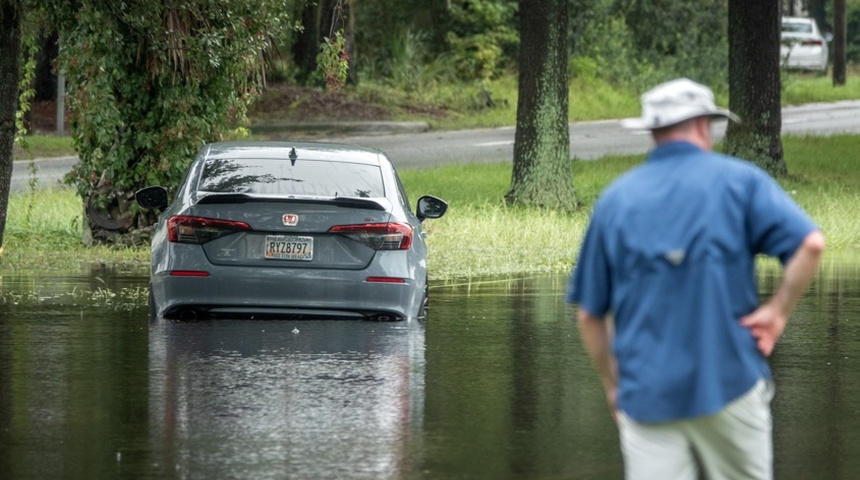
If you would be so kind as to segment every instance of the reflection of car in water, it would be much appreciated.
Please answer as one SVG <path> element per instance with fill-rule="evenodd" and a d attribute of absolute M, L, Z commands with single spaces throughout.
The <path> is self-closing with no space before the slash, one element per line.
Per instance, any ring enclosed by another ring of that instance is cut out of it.
<path fill-rule="evenodd" d="M 422 220 L 442 217 L 448 205 L 436 197 L 422 196 L 414 213 L 391 161 L 379 150 L 353 146 L 321 143 L 237 142 L 206 145 L 198 154 L 171 204 L 163 187 L 147 187 L 135 195 L 141 206 L 163 210 L 152 240 L 150 313 L 168 318 L 194 318 L 206 316 L 269 318 L 340 318 L 394 320 L 424 317 L 427 298 L 426 248 Z"/>
<path fill-rule="evenodd" d="M 814 19 L 795 17 L 783 17 L 782 21 L 780 54 L 783 67 L 793 69 L 812 70 L 822 72 L 826 70 L 828 63 L 828 44 L 830 35 L 822 35 Z"/>
<path fill-rule="evenodd" d="M 423 428 L 424 374 L 424 327 L 418 323 L 374 323 L 346 321 L 215 321 L 177 322 L 160 320 L 150 325 L 149 415 L 151 463 L 164 466 L 170 479 L 177 471 L 196 478 L 407 478 L 422 458 L 416 444 Z"/>

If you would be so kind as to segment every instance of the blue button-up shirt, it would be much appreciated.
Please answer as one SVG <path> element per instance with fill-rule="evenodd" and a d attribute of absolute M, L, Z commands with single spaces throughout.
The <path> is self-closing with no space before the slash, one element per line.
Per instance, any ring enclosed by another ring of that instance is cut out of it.
<path fill-rule="evenodd" d="M 607 188 L 597 202 L 570 283 L 567 300 L 597 317 L 612 315 L 616 324 L 613 346 L 619 370 L 618 407 L 635 420 L 646 422 L 670 421 L 715 413 L 750 389 L 759 378 L 770 378 L 770 371 L 751 334 L 738 320 L 758 307 L 755 258 L 759 253 L 775 256 L 785 263 L 816 226 L 772 178 L 751 163 L 703 150 L 688 142 L 672 142 L 658 145 L 643 164 L 624 174 Z"/>

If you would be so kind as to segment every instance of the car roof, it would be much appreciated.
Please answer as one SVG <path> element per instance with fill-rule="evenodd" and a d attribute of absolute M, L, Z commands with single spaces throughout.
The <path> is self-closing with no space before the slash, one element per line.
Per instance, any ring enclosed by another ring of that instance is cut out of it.
<path fill-rule="evenodd" d="M 219 142 L 208 144 L 203 147 L 202 154 L 205 159 L 227 158 L 232 159 L 287 159 L 294 148 L 297 159 L 323 161 L 358 163 L 372 165 L 380 165 L 383 153 L 377 149 L 347 144 L 320 142 L 258 141 L 235 141 L 231 142 Z"/>
<path fill-rule="evenodd" d="M 797 23 L 813 23 L 814 19 L 806 17 L 782 17 L 782 21 L 784 22 Z"/>

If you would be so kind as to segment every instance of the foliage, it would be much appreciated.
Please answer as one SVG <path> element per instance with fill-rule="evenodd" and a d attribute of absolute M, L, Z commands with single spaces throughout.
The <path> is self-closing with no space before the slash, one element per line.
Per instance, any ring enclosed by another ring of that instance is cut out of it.
<path fill-rule="evenodd" d="M 343 87 L 347 81 L 349 55 L 346 49 L 346 43 L 342 30 L 338 30 L 335 34 L 333 38 L 325 37 L 323 42 L 320 46 L 320 50 L 317 56 L 317 71 L 320 77 L 324 82 L 328 89 L 333 90 L 337 90 Z"/>
<path fill-rule="evenodd" d="M 288 29 L 288 0 L 236 0 L 228 2 L 190 0 L 158 1 L 139 0 L 120 2 L 93 0 L 46 0 L 46 10 L 51 12 L 62 40 L 60 64 L 68 80 L 69 105 L 74 142 L 80 161 L 67 179 L 85 199 L 102 185 L 119 198 L 145 185 L 160 184 L 169 188 L 178 185 L 188 163 L 202 144 L 225 137 L 231 127 L 243 124 L 249 103 L 259 91 L 265 72 L 264 53 Z"/>
<path fill-rule="evenodd" d="M 18 110 L 15 117 L 15 144 L 26 148 L 26 141 L 27 127 L 25 121 L 26 115 L 30 108 L 31 102 L 35 95 L 34 79 L 38 46 L 32 29 L 23 28 L 22 49 L 23 62 L 21 64 L 21 78 L 19 86 Z M 28 19 L 32 19 L 32 15 L 28 15 Z"/>
<path fill-rule="evenodd" d="M 728 59 L 728 27 L 727 0 L 719 0 L 698 4 L 667 0 L 663 2 L 638 2 L 642 9 L 635 11 L 636 15 L 627 17 L 628 24 L 635 31 L 634 35 L 640 48 L 639 54 L 649 61 L 655 61 L 664 68 L 669 70 L 676 76 L 686 76 L 711 85 L 725 85 L 727 81 Z M 665 62 L 659 62 L 661 57 L 665 58 Z M 669 10 L 661 10 L 662 6 Z"/>
<path fill-rule="evenodd" d="M 846 16 L 847 24 L 847 48 L 846 50 L 847 60 L 851 62 L 860 62 L 860 0 L 847 0 L 846 4 L 847 8 Z"/>
<path fill-rule="evenodd" d="M 463 79 L 479 79 L 484 80 L 492 78 L 500 72 L 506 61 L 514 57 L 519 39 L 514 21 L 518 3 L 513 0 L 459 0 L 449 2 L 449 14 L 452 20 L 452 25 L 446 37 L 459 74 Z"/>

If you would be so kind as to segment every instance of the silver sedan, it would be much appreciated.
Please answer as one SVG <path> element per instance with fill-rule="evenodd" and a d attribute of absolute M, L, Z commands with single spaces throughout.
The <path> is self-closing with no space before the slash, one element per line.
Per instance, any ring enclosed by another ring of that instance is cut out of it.
<path fill-rule="evenodd" d="M 193 319 L 202 317 L 367 319 L 389 321 L 423 318 L 427 311 L 427 250 L 422 220 L 442 217 L 448 204 L 432 195 L 419 198 L 414 213 L 392 162 L 378 149 L 326 143 L 234 142 L 206 145 L 199 151 L 174 199 L 169 202 L 167 191 L 158 185 L 139 190 L 135 196 L 141 207 L 162 209 L 151 243 L 150 315 L 174 319 Z"/>

